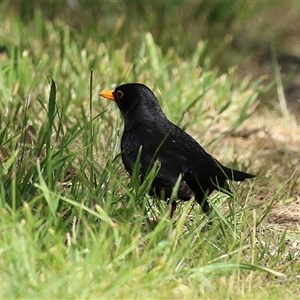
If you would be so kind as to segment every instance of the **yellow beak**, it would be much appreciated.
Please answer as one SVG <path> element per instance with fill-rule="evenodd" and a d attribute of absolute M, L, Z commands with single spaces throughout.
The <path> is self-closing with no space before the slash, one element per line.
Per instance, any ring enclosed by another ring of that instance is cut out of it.
<path fill-rule="evenodd" d="M 107 99 L 112 100 L 114 101 L 115 99 L 113 94 L 114 90 L 106 90 L 102 91 L 98 94 L 101 96 Z"/>

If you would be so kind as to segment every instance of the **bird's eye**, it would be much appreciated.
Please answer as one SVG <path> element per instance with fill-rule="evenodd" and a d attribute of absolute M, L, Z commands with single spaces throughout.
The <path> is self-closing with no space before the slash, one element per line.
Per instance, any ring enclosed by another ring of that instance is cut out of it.
<path fill-rule="evenodd" d="M 120 99 L 123 97 L 123 92 L 119 90 L 119 92 L 118 90 L 116 94 L 117 96 L 118 101 Z"/>

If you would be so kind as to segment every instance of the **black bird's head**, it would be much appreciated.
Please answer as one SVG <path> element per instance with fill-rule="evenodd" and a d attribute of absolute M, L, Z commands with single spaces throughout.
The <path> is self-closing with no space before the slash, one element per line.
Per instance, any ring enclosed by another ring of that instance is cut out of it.
<path fill-rule="evenodd" d="M 124 119 L 125 123 L 142 120 L 144 121 L 148 120 L 150 121 L 154 121 L 158 118 L 166 118 L 161 109 L 155 96 L 151 90 L 146 86 L 142 84 L 138 83 L 127 83 L 129 84 L 124 84 L 117 87 L 113 90 L 105 90 L 99 93 L 99 95 L 107 99 L 112 100 L 116 102 L 121 112 Z"/>

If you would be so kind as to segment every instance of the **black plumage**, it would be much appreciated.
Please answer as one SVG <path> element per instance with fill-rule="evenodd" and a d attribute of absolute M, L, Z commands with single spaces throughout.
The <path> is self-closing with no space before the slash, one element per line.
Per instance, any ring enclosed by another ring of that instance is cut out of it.
<path fill-rule="evenodd" d="M 116 102 L 120 110 L 124 120 L 124 130 L 121 141 L 122 159 L 126 170 L 131 174 L 134 165 L 137 158 L 138 152 L 141 146 L 141 153 L 140 170 L 142 178 L 157 159 L 160 163 L 160 169 L 152 184 L 151 194 L 155 194 L 159 195 L 164 194 L 166 198 L 170 197 L 173 188 L 179 176 L 182 176 L 177 195 L 179 200 L 188 200 L 194 197 L 196 201 L 200 204 L 204 212 L 209 213 L 210 208 L 206 198 L 215 190 L 230 191 L 227 184 L 227 180 L 242 181 L 248 178 L 254 178 L 255 176 L 244 172 L 225 167 L 213 157 L 209 154 L 188 134 L 183 130 L 168 120 L 162 111 L 155 96 L 151 90 L 143 84 L 135 83 L 119 85 L 115 90 L 107 90 L 100 93 L 101 96 Z M 176 201 L 172 204 L 171 217 L 176 207 Z"/>

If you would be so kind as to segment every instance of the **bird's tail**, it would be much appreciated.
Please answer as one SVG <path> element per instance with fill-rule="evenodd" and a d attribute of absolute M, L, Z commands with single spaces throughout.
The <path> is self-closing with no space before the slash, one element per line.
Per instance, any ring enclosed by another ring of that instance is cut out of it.
<path fill-rule="evenodd" d="M 223 167 L 223 170 L 228 179 L 235 181 L 244 181 L 246 179 L 254 178 L 257 176 L 248 173 L 225 167 Z"/>

